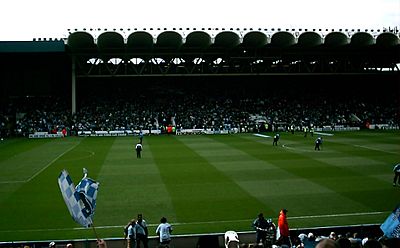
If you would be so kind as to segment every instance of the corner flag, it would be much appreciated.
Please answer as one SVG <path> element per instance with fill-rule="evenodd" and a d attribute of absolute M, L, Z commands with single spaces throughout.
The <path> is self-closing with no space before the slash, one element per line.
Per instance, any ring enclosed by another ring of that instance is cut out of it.
<path fill-rule="evenodd" d="M 58 182 L 63 198 L 72 217 L 75 221 L 85 227 L 90 227 L 93 223 L 92 219 L 95 211 L 97 194 L 99 185 L 99 183 L 85 176 L 88 174 L 84 168 L 85 175 L 83 179 L 79 183 L 76 187 L 75 187 L 67 171 L 63 170 L 60 174 L 58 178 Z"/>
<path fill-rule="evenodd" d="M 386 237 L 391 238 L 400 238 L 400 205 L 398 205 L 388 217 L 385 221 L 380 227 Z"/>

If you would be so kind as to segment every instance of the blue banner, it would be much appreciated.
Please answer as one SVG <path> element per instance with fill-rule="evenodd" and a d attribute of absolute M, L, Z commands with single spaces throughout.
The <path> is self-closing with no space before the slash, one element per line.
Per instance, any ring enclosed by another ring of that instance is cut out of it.
<path fill-rule="evenodd" d="M 400 205 L 398 205 L 388 217 L 385 221 L 380 227 L 386 237 L 391 238 L 400 238 Z"/>

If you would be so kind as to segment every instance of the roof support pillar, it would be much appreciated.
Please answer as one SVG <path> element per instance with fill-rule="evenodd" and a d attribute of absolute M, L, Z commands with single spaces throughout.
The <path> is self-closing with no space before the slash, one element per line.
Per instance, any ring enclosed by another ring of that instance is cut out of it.
<path fill-rule="evenodd" d="M 72 68 L 71 73 L 72 73 L 71 77 L 72 81 L 71 83 L 72 95 L 71 93 L 72 99 L 71 98 L 72 107 L 71 105 L 72 114 L 75 114 L 76 112 L 76 60 L 74 55 L 72 58 Z"/>

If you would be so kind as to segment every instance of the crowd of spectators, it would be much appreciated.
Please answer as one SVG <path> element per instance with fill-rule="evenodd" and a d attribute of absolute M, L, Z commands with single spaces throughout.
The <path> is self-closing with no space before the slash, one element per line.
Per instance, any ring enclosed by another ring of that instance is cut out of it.
<path fill-rule="evenodd" d="M 177 128 L 188 129 L 230 130 L 235 128 L 243 132 L 257 130 L 266 122 L 270 128 L 285 127 L 293 125 L 299 128 L 311 125 L 317 127 L 337 125 L 352 126 L 364 126 L 370 124 L 387 124 L 391 126 L 398 126 L 400 122 L 399 111 L 399 99 L 389 97 L 375 98 L 334 94 L 326 94 L 316 91 L 311 93 L 282 91 L 276 92 L 242 92 L 238 89 L 213 90 L 191 90 L 175 88 L 167 91 L 158 89 L 142 92 L 128 96 L 89 96 L 78 101 L 76 113 L 72 114 L 70 99 L 64 99 L 57 97 L 28 97 L 9 99 L 0 113 L 0 120 L 1 136 L 7 136 L 13 134 L 23 136 L 36 132 L 50 132 L 59 131 L 64 127 L 76 134 L 81 131 L 139 130 L 144 129 L 161 130 L 168 125 L 173 125 Z"/>
<path fill-rule="evenodd" d="M 291 246 L 285 245 L 280 246 L 275 244 L 274 245 L 266 246 L 261 243 L 240 243 L 239 248 L 274 247 L 279 248 L 283 247 L 287 248 L 291 247 L 296 248 L 327 248 L 325 247 L 334 248 L 395 248 L 400 247 L 400 239 L 396 238 L 388 238 L 377 233 L 370 233 L 363 235 L 357 232 L 336 233 L 333 231 L 324 235 L 316 235 L 312 232 L 305 233 L 301 232 L 296 236 L 291 238 Z"/>

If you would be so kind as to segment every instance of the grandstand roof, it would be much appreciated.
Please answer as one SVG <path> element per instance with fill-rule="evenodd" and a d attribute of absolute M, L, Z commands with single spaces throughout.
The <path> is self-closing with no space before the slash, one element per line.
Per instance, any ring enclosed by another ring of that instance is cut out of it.
<path fill-rule="evenodd" d="M 325 35 L 314 31 L 299 32 L 279 31 L 275 32 L 251 31 L 245 33 L 232 31 L 223 31 L 215 33 L 212 38 L 209 33 L 202 31 L 193 31 L 185 35 L 176 31 L 165 31 L 158 34 L 152 34 L 146 31 L 135 31 L 126 36 L 116 31 L 108 31 L 99 34 L 96 38 L 90 33 L 83 31 L 78 31 L 70 34 L 67 40 L 67 45 L 74 51 L 86 51 L 91 49 L 119 51 L 125 49 L 153 49 L 158 48 L 169 49 L 173 51 L 190 48 L 203 49 L 214 47 L 229 49 L 235 48 L 239 45 L 249 48 L 259 48 L 268 45 L 276 47 L 289 47 L 297 44 L 303 47 L 316 47 L 321 45 L 336 46 L 341 46 L 349 44 L 355 47 L 362 47 L 375 44 L 388 47 L 399 45 L 400 43 L 399 37 L 393 33 L 385 32 L 373 35 L 367 32 L 358 31 L 351 34 L 346 34 L 343 32 L 333 31 Z"/>
<path fill-rule="evenodd" d="M 15 42 L 0 42 L 0 53 L 15 52 L 60 52 L 71 55 L 76 65 L 77 76 L 124 76 L 147 75 L 207 75 L 221 75 L 285 73 L 358 73 L 387 71 L 396 73 L 400 72 L 400 39 L 398 33 L 386 32 L 373 32 L 358 30 L 334 30 L 322 32 L 315 30 L 279 30 L 254 29 L 242 30 L 237 29 L 181 30 L 137 30 L 127 32 L 122 30 L 86 32 L 85 30 L 72 32 L 64 41 L 37 41 L 21 43 Z"/>
<path fill-rule="evenodd" d="M 66 50 L 75 55 L 75 58 L 84 70 L 83 74 L 89 76 L 95 71 L 101 71 L 115 75 L 128 74 L 191 74 L 196 73 L 203 74 L 243 74 L 281 72 L 305 72 L 309 73 L 322 72 L 362 72 L 366 67 L 375 69 L 385 67 L 392 71 L 399 71 L 398 65 L 400 61 L 400 40 L 397 34 L 389 32 L 371 32 L 358 30 L 350 32 L 340 31 L 323 32 L 304 30 L 304 32 L 292 30 L 241 30 L 237 29 L 223 30 L 212 29 L 208 30 L 178 30 L 174 29 L 156 32 L 144 30 L 137 30 L 127 33 L 115 31 L 108 31 L 91 34 L 85 31 L 77 31 L 70 34 L 66 41 Z M 112 68 L 107 65 L 115 63 L 123 63 L 126 67 L 123 73 L 121 68 Z M 99 67 L 93 71 L 93 66 Z M 91 58 L 92 62 L 87 63 Z M 130 61 L 140 59 L 135 62 Z"/>

